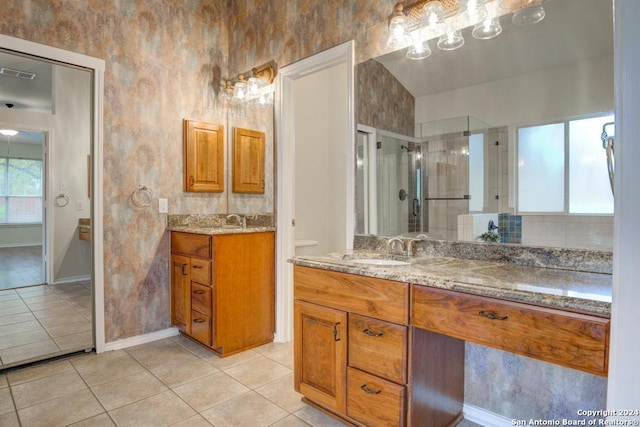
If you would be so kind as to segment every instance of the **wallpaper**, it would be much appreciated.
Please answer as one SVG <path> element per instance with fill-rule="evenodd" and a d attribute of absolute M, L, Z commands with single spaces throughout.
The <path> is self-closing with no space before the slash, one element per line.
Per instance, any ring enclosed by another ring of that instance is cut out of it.
<path fill-rule="evenodd" d="M 387 19 L 396 0 L 18 0 L 3 0 L 0 10 L 4 19 L 0 23 L 0 33 L 100 58 L 106 60 L 104 111 L 104 258 L 106 338 L 107 342 L 161 330 L 169 326 L 169 236 L 165 229 L 167 216 L 157 213 L 157 197 L 168 198 L 170 214 L 198 214 L 236 212 L 274 212 L 274 141 L 273 110 L 252 110 L 243 115 L 228 115 L 214 103 L 220 80 L 272 61 L 280 68 L 351 39 L 356 41 L 356 61 L 360 63 L 384 53 Z M 222 194 L 196 194 L 182 192 L 182 121 L 184 117 L 226 125 L 227 136 L 232 126 L 248 127 L 266 132 L 266 194 L 258 196 L 231 195 L 229 189 Z M 470 376 L 466 385 L 466 399 L 509 417 L 521 416 L 528 408 L 547 408 L 545 414 L 553 416 L 558 401 L 583 408 L 575 399 L 562 399 L 575 389 L 598 388 L 590 393 L 602 408 L 603 381 L 593 381 L 592 376 L 566 377 L 566 386 L 557 392 L 532 395 L 531 390 L 541 390 L 559 368 L 533 367 L 527 358 L 517 358 L 515 366 L 503 370 L 499 355 L 488 351 L 470 354 L 467 361 Z M 138 209 L 130 201 L 131 194 L 140 185 L 146 185 L 154 191 L 154 205 Z M 487 387 L 502 390 L 495 380 L 495 370 L 501 370 L 499 380 L 509 384 L 510 395 L 486 392 Z M 539 375 L 530 375 L 526 389 L 517 379 L 524 369 L 539 369 Z M 496 362 L 491 364 L 480 363 L 490 359 Z"/>

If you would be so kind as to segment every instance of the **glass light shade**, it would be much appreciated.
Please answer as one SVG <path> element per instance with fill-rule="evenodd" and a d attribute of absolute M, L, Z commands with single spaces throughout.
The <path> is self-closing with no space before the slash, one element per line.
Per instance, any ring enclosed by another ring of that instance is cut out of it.
<path fill-rule="evenodd" d="M 546 14 L 543 7 L 541 5 L 537 5 L 521 10 L 520 10 L 513 14 L 512 21 L 514 25 L 529 25 L 537 23 L 543 20 Z"/>
<path fill-rule="evenodd" d="M 472 36 L 477 39 L 485 40 L 494 38 L 501 34 L 502 28 L 498 18 L 494 18 L 492 19 L 486 19 L 485 21 L 477 23 L 474 27 L 472 32 Z"/>
<path fill-rule="evenodd" d="M 395 50 L 403 48 L 407 46 L 411 43 L 411 39 L 408 32 L 407 20 L 405 16 L 401 15 L 392 18 L 389 25 L 389 34 L 387 43 L 387 47 L 390 49 Z"/>
<path fill-rule="evenodd" d="M 437 43 L 437 46 L 439 49 L 448 51 L 457 49 L 463 46 L 465 42 L 463 37 L 460 31 L 451 31 L 441 36 Z"/>
<path fill-rule="evenodd" d="M 466 26 L 473 25 L 486 19 L 488 12 L 485 6 L 485 0 L 461 0 L 460 5 L 457 16 L 458 21 L 464 24 L 463 27 Z"/>
<path fill-rule="evenodd" d="M 7 129 L 0 129 L 0 134 L 4 135 L 5 136 L 14 136 L 18 134 L 19 133 L 17 130 Z"/>
<path fill-rule="evenodd" d="M 251 98 L 254 98 L 260 95 L 261 91 L 262 84 L 261 80 L 255 77 L 250 77 L 247 81 L 247 96 Z"/>
<path fill-rule="evenodd" d="M 424 41 L 420 40 L 410 46 L 406 53 L 406 57 L 413 60 L 419 60 L 424 59 L 430 56 L 432 52 L 426 40 Z"/>
<path fill-rule="evenodd" d="M 234 83 L 233 100 L 237 101 L 241 101 L 247 98 L 247 84 L 242 81 L 241 81 Z"/>
<path fill-rule="evenodd" d="M 428 3 L 424 6 L 422 14 L 423 21 L 427 29 L 431 34 L 438 35 L 442 34 L 444 31 L 444 18 L 445 10 L 443 5 L 439 0 L 435 0 Z"/>

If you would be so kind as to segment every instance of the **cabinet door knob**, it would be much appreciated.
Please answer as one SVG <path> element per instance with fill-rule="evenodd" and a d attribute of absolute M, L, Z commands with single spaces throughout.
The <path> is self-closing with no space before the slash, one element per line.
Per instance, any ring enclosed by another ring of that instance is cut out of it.
<path fill-rule="evenodd" d="M 384 335 L 384 333 L 383 332 L 379 332 L 377 333 L 367 328 L 363 330 L 363 333 L 371 337 L 380 337 Z"/>
<path fill-rule="evenodd" d="M 492 312 L 483 310 L 478 313 L 478 314 L 489 319 L 494 320 L 507 320 L 508 316 L 507 315 L 503 316 L 500 316 Z"/>
<path fill-rule="evenodd" d="M 380 394 L 382 390 L 373 390 L 369 388 L 368 388 L 366 384 L 362 384 L 360 388 L 365 392 L 369 394 L 375 395 Z"/>

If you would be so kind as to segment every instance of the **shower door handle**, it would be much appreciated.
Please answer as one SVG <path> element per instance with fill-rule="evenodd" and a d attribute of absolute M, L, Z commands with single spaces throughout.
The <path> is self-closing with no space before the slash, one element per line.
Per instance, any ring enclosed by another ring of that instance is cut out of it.
<path fill-rule="evenodd" d="M 415 217 L 419 216 L 420 212 L 420 208 L 419 199 L 415 198 L 413 200 L 413 216 Z"/>

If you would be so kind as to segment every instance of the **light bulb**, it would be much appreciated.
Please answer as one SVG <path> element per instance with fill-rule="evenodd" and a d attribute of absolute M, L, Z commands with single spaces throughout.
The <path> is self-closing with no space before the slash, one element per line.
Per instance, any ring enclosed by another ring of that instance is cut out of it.
<path fill-rule="evenodd" d="M 457 18 L 463 23 L 465 23 L 464 27 L 475 24 L 484 20 L 487 16 L 488 12 L 485 6 L 484 0 L 462 0 L 460 7 L 458 11 Z"/>
<path fill-rule="evenodd" d="M 262 84 L 261 80 L 255 77 L 250 77 L 247 81 L 247 96 L 250 98 L 254 98 L 260 95 Z"/>
<path fill-rule="evenodd" d="M 238 102 L 243 100 L 246 99 L 247 95 L 247 84 L 243 81 L 239 81 L 234 84 L 233 99 L 233 100 Z"/>
<path fill-rule="evenodd" d="M 486 19 L 485 21 L 477 23 L 474 27 L 472 32 L 472 36 L 477 39 L 485 40 L 494 38 L 501 34 L 502 28 L 498 18 L 494 18 L 492 19 Z"/>
<path fill-rule="evenodd" d="M 419 60 L 424 59 L 430 56 L 432 52 L 429 46 L 427 41 L 417 40 L 413 45 L 409 47 L 406 54 L 407 58 L 414 60 Z"/>
<path fill-rule="evenodd" d="M 402 15 L 399 15 L 392 18 L 389 25 L 389 35 L 387 43 L 387 48 L 394 50 L 400 49 L 405 47 L 411 43 L 411 39 L 408 33 L 406 16 Z"/>
<path fill-rule="evenodd" d="M 435 36 L 441 35 L 444 30 L 444 18 L 445 10 L 442 4 L 439 0 L 435 0 L 427 3 L 424 7 L 422 13 L 423 19 L 426 24 L 428 31 Z"/>
<path fill-rule="evenodd" d="M 441 36 L 437 43 L 437 46 L 439 49 L 448 51 L 457 49 L 463 46 L 465 42 L 463 37 L 460 31 L 451 31 Z"/>

